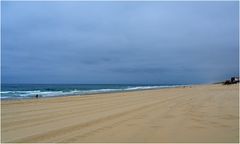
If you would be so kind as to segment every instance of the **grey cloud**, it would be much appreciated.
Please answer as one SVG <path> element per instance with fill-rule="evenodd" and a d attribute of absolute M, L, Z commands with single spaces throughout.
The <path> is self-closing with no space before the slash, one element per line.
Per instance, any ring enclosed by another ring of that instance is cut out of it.
<path fill-rule="evenodd" d="M 46 83 L 50 82 L 57 83 L 133 83 L 137 82 L 142 83 L 149 83 L 204 82 L 218 81 L 239 73 L 239 46 L 238 41 L 239 35 L 238 26 L 239 22 L 238 2 L 160 2 L 79 2 L 81 1 L 63 2 L 23 2 L 3 1 L 2 6 L 2 82 L 9 83 L 21 82 L 22 83 Z"/>
<path fill-rule="evenodd" d="M 128 73 L 132 74 L 145 73 L 151 74 L 156 73 L 160 74 L 172 71 L 172 69 L 170 68 L 166 68 L 150 67 L 138 67 L 134 68 L 130 67 L 126 68 L 127 67 L 123 68 L 116 68 L 110 69 L 110 71 L 120 73 Z"/>

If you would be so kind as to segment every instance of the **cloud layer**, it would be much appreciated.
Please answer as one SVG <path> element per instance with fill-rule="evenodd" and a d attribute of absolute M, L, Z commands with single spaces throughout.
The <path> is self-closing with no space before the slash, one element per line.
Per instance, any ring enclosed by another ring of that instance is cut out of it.
<path fill-rule="evenodd" d="M 239 56 L 238 43 L 239 36 L 238 31 L 238 2 L 123 2 L 76 2 L 2 2 L 2 82 L 5 83 L 198 83 L 219 81 L 238 74 L 239 67 L 238 56 Z"/>

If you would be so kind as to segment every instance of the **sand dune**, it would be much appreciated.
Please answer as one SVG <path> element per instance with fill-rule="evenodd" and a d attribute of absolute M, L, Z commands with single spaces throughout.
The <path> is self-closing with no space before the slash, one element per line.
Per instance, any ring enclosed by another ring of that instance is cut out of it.
<path fill-rule="evenodd" d="M 11 101 L 2 101 L 2 115 L 1 119 L 2 125 L 2 142 L 238 142 L 239 130 L 238 120 L 239 120 L 238 110 L 239 106 L 238 85 L 222 86 L 224 85 L 202 85 L 183 88 L 174 88 L 158 90 L 150 90 L 120 93 L 102 94 L 83 96 L 76 96 L 40 99 Z"/>

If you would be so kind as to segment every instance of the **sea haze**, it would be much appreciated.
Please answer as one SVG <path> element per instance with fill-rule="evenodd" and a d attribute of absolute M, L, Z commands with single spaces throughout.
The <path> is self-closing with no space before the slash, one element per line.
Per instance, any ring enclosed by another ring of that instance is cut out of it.
<path fill-rule="evenodd" d="M 41 97 L 49 97 L 60 96 L 79 95 L 94 94 L 98 93 L 119 92 L 127 91 L 142 90 L 153 89 L 166 88 L 179 86 L 181 85 L 172 85 L 174 84 L 168 85 L 146 85 L 126 84 L 2 84 L 1 91 L 1 99 L 17 99 L 30 98 L 34 98 L 37 94 Z"/>

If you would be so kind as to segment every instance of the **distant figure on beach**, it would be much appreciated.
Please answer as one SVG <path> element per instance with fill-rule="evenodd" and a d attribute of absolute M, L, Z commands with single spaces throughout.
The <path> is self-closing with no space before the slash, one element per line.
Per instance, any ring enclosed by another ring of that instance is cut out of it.
<path fill-rule="evenodd" d="M 37 93 L 35 97 L 38 99 L 39 95 Z"/>

